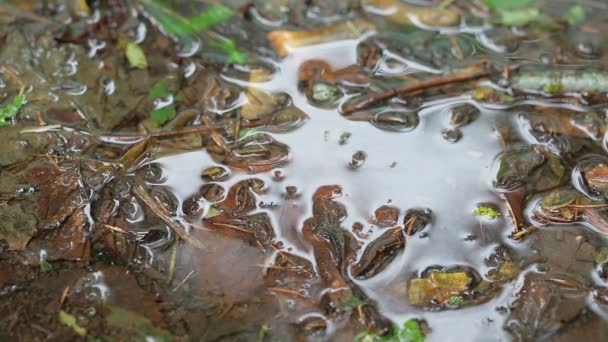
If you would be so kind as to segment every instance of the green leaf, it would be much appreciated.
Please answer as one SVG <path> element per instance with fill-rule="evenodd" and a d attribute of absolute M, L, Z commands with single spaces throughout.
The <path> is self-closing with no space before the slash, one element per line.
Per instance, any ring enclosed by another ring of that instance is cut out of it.
<path fill-rule="evenodd" d="M 453 296 L 449 298 L 448 303 L 450 305 L 452 305 L 459 306 L 463 304 L 464 300 L 462 296 Z"/>
<path fill-rule="evenodd" d="M 526 6 L 532 2 L 532 0 L 483 0 L 486 5 L 490 8 L 494 10 L 506 10 L 523 7 Z"/>
<path fill-rule="evenodd" d="M 341 145 L 345 145 L 348 141 L 352 135 L 350 132 L 346 131 L 341 134 L 339 138 L 339 144 Z"/>
<path fill-rule="evenodd" d="M 213 5 L 205 11 L 191 18 L 186 18 L 165 5 L 161 1 L 155 0 L 141 0 L 145 12 L 149 15 L 168 33 L 180 37 L 182 37 L 205 30 L 214 25 L 226 20 L 234 15 L 234 12 L 228 7 L 221 5 Z"/>
<path fill-rule="evenodd" d="M 227 62 L 230 63 L 244 64 L 247 60 L 247 54 L 239 50 L 236 46 L 235 41 L 231 39 L 227 39 L 221 42 L 217 41 L 210 41 L 211 46 L 219 47 L 223 52 L 227 54 L 229 58 L 228 58 Z"/>
<path fill-rule="evenodd" d="M 40 263 L 40 268 L 41 272 L 49 272 L 53 270 L 53 267 L 51 263 L 49 263 L 46 259 L 42 259 L 38 262 Z"/>
<path fill-rule="evenodd" d="M 222 211 L 213 206 L 210 206 L 203 218 L 209 219 L 217 216 L 223 213 L 222 212 Z"/>
<path fill-rule="evenodd" d="M 63 324 L 69 327 L 77 334 L 81 336 L 86 336 L 88 330 L 78 325 L 74 316 L 68 313 L 63 310 L 60 310 L 59 315 L 59 321 Z"/>
<path fill-rule="evenodd" d="M 395 325 L 390 333 L 384 336 L 379 336 L 374 333 L 369 331 L 361 333 L 355 337 L 355 341 L 360 342 L 424 342 L 425 338 L 418 321 L 413 319 L 410 319 L 404 323 L 401 327 Z"/>
<path fill-rule="evenodd" d="M 563 86 L 561 82 L 556 82 L 548 84 L 547 84 L 544 89 L 544 91 L 550 94 L 557 95 L 561 94 L 563 91 Z"/>
<path fill-rule="evenodd" d="M 229 8 L 225 6 L 217 4 L 212 6 L 204 12 L 194 17 L 190 18 L 191 23 L 193 28 L 198 32 L 207 29 L 213 25 L 220 23 L 234 16 L 234 12 Z"/>
<path fill-rule="evenodd" d="M 142 69 L 146 69 L 148 65 L 146 57 L 143 51 L 140 46 L 131 41 L 126 44 L 125 52 L 127 59 L 131 66 Z"/>
<path fill-rule="evenodd" d="M 151 89 L 148 94 L 148 98 L 152 100 L 167 97 L 171 95 L 172 95 L 166 87 L 164 78 L 163 80 L 157 82 Z"/>
<path fill-rule="evenodd" d="M 106 304 L 106 307 L 112 311 L 110 313 L 106 318 L 108 325 L 112 327 L 124 330 L 136 336 L 142 341 L 146 340 L 159 341 L 171 341 L 171 335 L 166 331 L 153 325 L 153 324 L 149 319 L 134 312 L 112 305 Z M 128 338 L 123 336 L 125 340 L 134 340 Z"/>
<path fill-rule="evenodd" d="M 158 127 L 162 126 L 164 124 L 176 116 L 176 109 L 175 104 L 171 104 L 164 107 L 155 109 L 150 112 L 152 122 Z"/>
<path fill-rule="evenodd" d="M 341 305 L 342 309 L 348 310 L 349 309 L 353 309 L 360 306 L 366 305 L 366 302 L 357 297 L 353 296 L 352 296 L 343 301 Z"/>
<path fill-rule="evenodd" d="M 24 103 L 24 94 L 20 94 L 14 97 L 12 102 L 5 106 L 0 108 L 0 127 L 6 127 L 9 123 L 9 119 L 13 118 L 20 110 Z"/>
<path fill-rule="evenodd" d="M 502 215 L 501 214 L 501 213 L 490 207 L 479 205 L 472 213 L 476 216 L 482 216 L 492 220 Z"/>
<path fill-rule="evenodd" d="M 500 11 L 500 17 L 498 20 L 499 23 L 506 26 L 524 26 L 537 20 L 544 18 L 538 8 L 527 8 L 525 9 L 520 9 L 505 11 Z"/>
<path fill-rule="evenodd" d="M 158 127 L 162 126 L 164 124 L 176 116 L 176 108 L 175 103 L 172 103 L 162 107 L 153 109 L 150 113 L 151 119 L 154 125 Z M 165 84 L 165 80 L 164 79 L 157 82 L 151 89 L 148 94 L 148 98 L 151 100 L 155 100 L 165 98 L 172 96 L 174 101 L 175 102 L 183 100 L 181 96 L 174 96 L 167 88 Z"/>
<path fill-rule="evenodd" d="M 265 323 L 261 325 L 259 330 L 258 331 L 257 341 L 259 342 L 263 342 L 266 334 L 270 329 L 269 325 Z"/>
<path fill-rule="evenodd" d="M 602 247 L 600 250 L 600 251 L 596 257 L 596 264 L 601 264 L 607 261 L 608 261 L 608 247 Z"/>
<path fill-rule="evenodd" d="M 417 320 L 410 319 L 403 324 L 402 328 L 398 330 L 398 341 L 419 342 L 424 342 L 425 340 L 424 334 L 423 334 L 421 329 Z"/>
<path fill-rule="evenodd" d="M 221 5 L 214 5 L 210 7 L 205 11 L 193 17 L 188 18 L 181 15 L 165 5 L 159 0 L 141 0 L 145 12 L 164 29 L 167 33 L 177 37 L 186 39 L 191 35 L 199 33 L 210 46 L 217 47 L 228 55 L 227 63 L 233 63 L 244 64 L 247 60 L 247 54 L 239 50 L 232 39 L 227 39 L 220 41 L 214 40 L 209 35 L 202 34 L 211 27 L 234 16 L 234 12 L 228 7 Z"/>
<path fill-rule="evenodd" d="M 584 21 L 586 16 L 585 10 L 583 6 L 579 5 L 574 5 L 570 7 L 566 13 L 566 18 L 569 24 L 573 26 L 578 24 Z"/>

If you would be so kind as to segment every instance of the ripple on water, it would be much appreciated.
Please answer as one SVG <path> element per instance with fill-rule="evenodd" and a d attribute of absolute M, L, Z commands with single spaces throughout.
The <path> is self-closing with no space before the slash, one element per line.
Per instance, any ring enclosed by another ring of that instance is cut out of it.
<path fill-rule="evenodd" d="M 285 92 L 293 99 L 293 104 L 309 116 L 309 121 L 298 129 L 287 134 L 272 134 L 274 138 L 290 147 L 289 160 L 281 166 L 281 177 L 273 177 L 272 173 L 257 174 L 269 186 L 265 196 L 281 204 L 271 215 L 278 239 L 299 254 L 312 257 L 310 247 L 301 240 L 300 232 L 304 220 L 313 214 L 309 200 L 320 186 L 339 183 L 345 193 L 338 200 L 346 205 L 348 216 L 340 226 L 347 228 L 369 222 L 373 209 L 387 203 L 402 208 L 430 208 L 433 212 L 433 223 L 424 233 L 409 237 L 407 248 L 387 268 L 371 279 L 357 282 L 379 305 L 384 315 L 399 321 L 413 315 L 423 316 L 434 328 L 432 338 L 438 340 L 465 338 L 469 340 L 482 339 L 491 328 L 493 336 L 503 336 L 501 316 L 492 309 L 500 303 L 505 304 L 506 296 L 500 296 L 476 309 L 468 308 L 465 315 L 458 310 L 431 314 L 410 306 L 405 295 L 396 290 L 406 279 L 434 265 L 461 265 L 473 268 L 480 272 L 487 268 L 479 256 L 489 254 L 488 248 L 505 242 L 504 223 L 489 224 L 491 240 L 486 238 L 486 246 L 465 241 L 465 237 L 479 234 L 479 223 L 471 213 L 476 203 L 499 201 L 487 186 L 490 166 L 502 147 L 493 132 L 493 124 L 500 112 L 483 109 L 474 123 L 461 128 L 464 134 L 458 143 L 450 144 L 440 134 L 445 125 L 445 108 L 458 105 L 462 100 L 423 107 L 418 112 L 396 111 L 382 112 L 377 115 L 406 115 L 400 122 L 374 127 L 365 122 L 346 121 L 336 110 L 313 107 L 299 91 L 297 70 L 309 57 L 313 48 L 316 57 L 328 61 L 335 70 L 355 62 L 357 41 L 350 40 L 295 50 L 279 64 L 277 75 L 267 82 L 255 85 L 269 92 Z M 182 201 L 194 195 L 203 184 L 200 171 L 217 165 L 203 150 L 159 158 L 156 162 L 162 167 L 166 175 L 166 184 Z M 358 168 L 356 172 L 344 167 L 359 151 L 365 151 L 365 167 Z M 226 189 L 250 176 L 244 171 L 234 171 L 233 176 L 221 183 Z M 285 197 L 286 185 L 297 188 L 298 198 Z M 351 134 L 348 144 L 342 145 L 337 142 L 344 131 Z M 234 83 L 247 85 L 241 80 L 226 78 Z M 494 320 L 495 324 L 483 323 L 486 319 Z"/>

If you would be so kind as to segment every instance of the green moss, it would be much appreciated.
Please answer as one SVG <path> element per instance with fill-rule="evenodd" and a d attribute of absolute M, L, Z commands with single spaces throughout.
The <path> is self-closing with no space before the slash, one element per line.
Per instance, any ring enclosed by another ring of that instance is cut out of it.
<path fill-rule="evenodd" d="M 501 213 L 494 209 L 486 206 L 480 205 L 472 212 L 476 216 L 482 216 L 489 219 L 495 219 L 502 215 L 501 214 Z"/>
<path fill-rule="evenodd" d="M 557 95 L 562 93 L 564 89 L 563 90 L 563 86 L 561 82 L 554 82 L 556 83 L 551 83 L 549 84 L 544 87 L 544 91 L 550 94 L 552 94 Z"/>

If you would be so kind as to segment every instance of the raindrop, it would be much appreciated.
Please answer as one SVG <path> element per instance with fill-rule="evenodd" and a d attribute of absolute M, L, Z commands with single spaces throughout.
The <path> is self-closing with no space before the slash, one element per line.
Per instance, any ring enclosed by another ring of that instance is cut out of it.
<path fill-rule="evenodd" d="M 462 134 L 460 130 L 457 128 L 446 128 L 441 131 L 441 134 L 444 139 L 448 142 L 452 143 L 456 143 L 458 141 L 462 138 Z"/>
<path fill-rule="evenodd" d="M 382 111 L 376 114 L 371 120 L 372 125 L 383 130 L 391 132 L 407 132 L 416 128 L 420 122 L 420 118 L 417 112 L 408 111 L 403 109 L 398 109 L 391 108 Z"/>
<path fill-rule="evenodd" d="M 367 157 L 366 153 L 362 151 L 358 151 L 353 154 L 353 155 L 351 160 L 348 166 L 352 169 L 357 169 L 361 167 L 365 162 Z"/>
<path fill-rule="evenodd" d="M 151 184 L 162 184 L 166 180 L 166 176 L 162 168 L 159 164 L 155 163 L 150 163 L 141 168 L 140 171 L 145 181 Z"/>
<path fill-rule="evenodd" d="M 208 168 L 207 168 L 203 171 L 201 176 L 204 181 L 209 182 L 219 182 L 224 181 L 228 179 L 230 175 L 230 173 L 227 168 L 220 166 L 213 166 Z"/>
<path fill-rule="evenodd" d="M 186 40 L 184 41 L 179 43 L 176 48 L 176 54 L 181 57 L 186 58 L 191 57 L 197 53 L 200 49 L 202 43 L 198 40 Z"/>
<path fill-rule="evenodd" d="M 458 105 L 449 109 L 451 115 L 450 120 L 450 124 L 455 127 L 461 127 L 466 125 L 472 122 L 478 118 L 480 114 L 480 110 L 475 106 L 466 102 L 465 104 Z"/>
<path fill-rule="evenodd" d="M 589 41 L 581 41 L 576 44 L 575 53 L 578 57 L 586 59 L 595 59 L 599 57 L 600 55 L 600 51 L 599 47 L 595 44 Z"/>
<path fill-rule="evenodd" d="M 210 183 L 202 186 L 200 190 L 201 196 L 205 199 L 210 202 L 217 202 L 221 201 L 224 197 L 226 192 L 224 188 L 220 185 L 215 183 Z"/>
<path fill-rule="evenodd" d="M 574 168 L 572 171 L 572 182 L 575 188 L 592 200 L 602 201 L 603 199 L 608 198 L 608 158 L 598 155 L 590 155 L 581 160 Z"/>

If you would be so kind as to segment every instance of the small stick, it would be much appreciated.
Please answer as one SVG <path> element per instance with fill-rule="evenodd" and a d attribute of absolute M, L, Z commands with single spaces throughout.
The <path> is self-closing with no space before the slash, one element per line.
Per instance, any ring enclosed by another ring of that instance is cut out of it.
<path fill-rule="evenodd" d="M 171 292 L 176 292 L 181 286 L 187 282 L 187 281 L 195 272 L 196 271 L 192 270 L 186 276 Z"/>
<path fill-rule="evenodd" d="M 205 227 L 188 222 L 185 222 L 187 225 L 195 229 L 206 231 L 212 232 L 216 231 L 213 229 L 205 228 Z"/>
<path fill-rule="evenodd" d="M 209 224 L 216 226 L 231 228 L 236 230 L 250 235 L 254 235 L 253 234 L 252 232 L 234 225 L 224 223 L 220 223 L 212 222 Z"/>
<path fill-rule="evenodd" d="M 518 240 L 526 236 L 534 231 L 539 227 L 536 226 L 531 226 L 527 228 L 526 228 L 515 233 L 511 236 L 515 239 Z"/>
<path fill-rule="evenodd" d="M 398 95 L 446 85 L 461 82 L 473 80 L 490 76 L 492 74 L 488 68 L 480 71 L 465 71 L 442 76 L 392 89 L 388 91 L 365 98 L 353 104 L 342 109 L 343 114 L 348 114 L 364 108 L 375 103 L 389 99 Z"/>
<path fill-rule="evenodd" d="M 22 94 L 25 88 L 25 85 L 21 78 L 13 71 L 11 69 L 4 65 L 0 65 L 0 69 L 2 69 L 9 77 L 10 78 L 18 84 L 20 88 L 20 95 Z"/>
<path fill-rule="evenodd" d="M 591 204 L 587 205 L 583 205 L 573 204 L 574 205 L 569 205 L 566 207 L 577 208 L 584 208 L 582 209 L 589 208 L 604 208 L 608 207 L 608 204 L 597 204 L 595 205 Z"/>
<path fill-rule="evenodd" d="M 191 236 L 182 225 L 175 221 L 167 212 L 166 208 L 162 206 L 158 203 L 150 196 L 142 185 L 139 184 L 134 187 L 133 191 L 137 197 L 141 200 L 183 240 L 188 242 L 198 249 L 206 249 L 203 243 L 197 239 Z"/>
<path fill-rule="evenodd" d="M 174 243 L 173 245 L 169 268 L 169 273 L 167 279 L 167 284 L 171 283 L 173 279 L 175 271 L 177 259 L 177 243 Z"/>
<path fill-rule="evenodd" d="M 234 140 L 233 144 L 235 148 L 238 144 L 240 131 L 241 125 L 241 115 L 240 110 L 239 112 L 237 115 L 237 116 L 234 129 Z"/>
<path fill-rule="evenodd" d="M 103 224 L 103 227 L 108 228 L 108 229 L 122 234 L 131 235 L 135 235 L 135 233 L 131 232 L 119 227 L 113 226 L 107 224 Z"/>
<path fill-rule="evenodd" d="M 66 299 L 69 292 L 70 292 L 70 288 L 68 285 L 63 291 L 61 296 L 60 299 L 60 308 L 62 307 Z"/>
<path fill-rule="evenodd" d="M 572 288 L 581 289 L 585 290 L 587 287 L 583 285 L 578 284 L 568 280 L 556 278 L 550 278 L 546 280 L 548 280 L 564 286 L 570 287 Z"/>
<path fill-rule="evenodd" d="M 128 135 L 110 134 L 92 135 L 104 140 L 134 141 L 144 139 L 156 138 L 171 137 L 190 134 L 201 133 L 208 133 L 212 132 L 216 130 L 227 130 L 226 126 L 222 125 L 217 126 L 201 126 L 183 130 L 175 131 L 161 132 L 157 132 L 145 134 L 132 134 Z"/>
<path fill-rule="evenodd" d="M 279 293 L 290 295 L 301 298 L 307 298 L 307 296 L 303 294 L 296 291 L 284 288 L 276 287 L 269 287 L 268 290 Z"/>
<path fill-rule="evenodd" d="M 46 126 L 46 122 L 43 120 L 41 111 L 37 111 L 36 113 L 38 122 L 39 124 L 39 126 Z"/>
<path fill-rule="evenodd" d="M 454 35 L 450 34 L 449 37 L 450 41 L 460 60 L 464 59 L 464 55 L 459 43 Z"/>
<path fill-rule="evenodd" d="M 310 275 L 310 273 L 304 269 L 302 268 L 298 268 L 279 266 L 274 265 L 254 264 L 250 264 L 249 267 L 256 267 L 268 269 L 274 269 L 286 271 L 295 272 L 299 273 L 302 272 Z"/>

